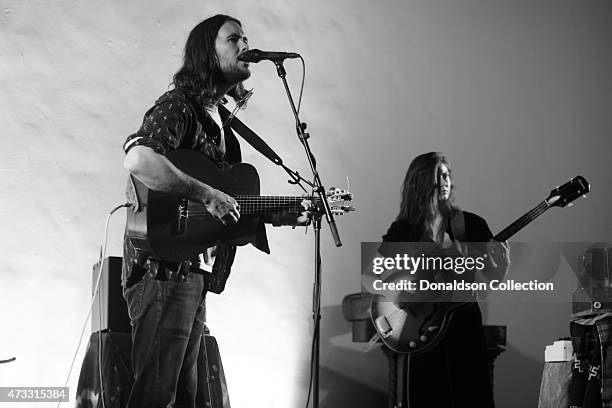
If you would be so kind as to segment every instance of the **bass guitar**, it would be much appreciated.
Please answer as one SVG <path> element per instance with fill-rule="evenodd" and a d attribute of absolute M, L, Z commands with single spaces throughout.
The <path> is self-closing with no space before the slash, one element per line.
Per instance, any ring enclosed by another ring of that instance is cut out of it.
<path fill-rule="evenodd" d="M 255 244 L 256 231 L 260 224 L 259 217 L 263 214 L 288 212 L 297 214 L 306 210 L 302 204 L 306 199 L 313 206 L 307 211 L 320 211 L 322 204 L 317 196 L 304 197 L 296 196 L 260 196 L 260 179 L 256 170 L 251 164 L 241 163 L 225 168 L 220 168 L 204 155 L 193 150 L 179 149 L 169 153 L 167 157 L 175 166 L 188 175 L 233 197 L 239 203 L 241 216 L 238 223 L 227 227 L 216 220 L 207 212 L 203 204 L 169 194 L 149 189 L 135 178 L 131 176 L 128 188 L 128 199 L 132 205 L 132 210 L 128 210 L 126 229 L 129 237 L 135 248 L 167 261 L 178 261 L 195 257 L 205 248 L 213 246 L 220 242 L 225 242 L 237 245 Z M 346 203 L 352 200 L 352 196 L 347 190 L 331 189 L 327 194 L 327 199 L 334 214 L 339 215 L 355 209 Z"/>
<path fill-rule="evenodd" d="M 382 295 L 377 294 L 372 297 L 370 307 L 370 317 L 378 334 L 369 342 L 372 343 L 380 338 L 386 346 L 399 353 L 417 353 L 427 351 L 436 345 L 444 335 L 454 312 L 460 308 L 468 305 L 475 300 L 476 294 L 472 291 L 463 291 L 459 293 L 451 291 L 433 291 L 427 300 L 418 290 L 415 291 L 403 291 L 394 299 L 390 299 Z M 589 184 L 582 176 L 578 176 L 563 185 L 552 190 L 548 198 L 518 219 L 494 237 L 495 241 L 502 242 L 507 240 L 550 208 L 555 207 L 565 207 L 579 197 L 583 196 L 591 190 Z M 422 278 L 422 274 L 413 273 L 396 272 L 385 281 L 389 283 L 396 283 L 408 279 L 415 281 Z"/>

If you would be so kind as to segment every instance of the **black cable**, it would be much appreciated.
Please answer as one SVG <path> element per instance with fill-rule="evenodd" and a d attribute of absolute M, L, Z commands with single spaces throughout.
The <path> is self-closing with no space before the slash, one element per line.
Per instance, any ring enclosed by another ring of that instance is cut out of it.
<path fill-rule="evenodd" d="M 305 81 L 305 63 L 304 59 L 303 59 L 300 54 L 300 59 L 302 63 L 302 70 L 303 72 L 302 79 L 298 101 L 297 110 L 297 111 L 299 115 L 303 93 Z"/>

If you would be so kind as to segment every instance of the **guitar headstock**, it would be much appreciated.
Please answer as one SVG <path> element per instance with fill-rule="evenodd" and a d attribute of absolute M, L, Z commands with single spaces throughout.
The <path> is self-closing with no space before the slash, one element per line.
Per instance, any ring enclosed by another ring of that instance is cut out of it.
<path fill-rule="evenodd" d="M 356 211 L 355 207 L 347 204 L 351 202 L 354 196 L 347 190 L 331 187 L 326 194 L 327 198 L 332 214 L 337 215 L 341 215 L 351 211 Z"/>
<path fill-rule="evenodd" d="M 571 204 L 573 201 L 582 196 L 586 197 L 586 195 L 590 190 L 590 185 L 583 176 L 576 176 L 565 184 L 557 187 L 551 191 L 549 196 L 546 200 L 549 206 L 553 206 L 564 207 Z"/>
<path fill-rule="evenodd" d="M 329 202 L 340 200 L 347 201 L 352 201 L 353 197 L 352 192 L 351 194 L 348 190 L 336 188 L 337 187 L 330 187 L 326 193 Z"/>

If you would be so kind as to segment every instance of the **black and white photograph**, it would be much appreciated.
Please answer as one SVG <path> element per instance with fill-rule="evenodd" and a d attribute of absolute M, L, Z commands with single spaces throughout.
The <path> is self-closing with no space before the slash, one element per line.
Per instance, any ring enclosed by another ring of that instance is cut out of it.
<path fill-rule="evenodd" d="M 387 0 L 83 1 L 0 0 L 0 97 L 2 152 L 0 159 L 0 407 L 155 408 L 299 408 L 419 408 L 612 407 L 612 2 L 605 0 Z"/>

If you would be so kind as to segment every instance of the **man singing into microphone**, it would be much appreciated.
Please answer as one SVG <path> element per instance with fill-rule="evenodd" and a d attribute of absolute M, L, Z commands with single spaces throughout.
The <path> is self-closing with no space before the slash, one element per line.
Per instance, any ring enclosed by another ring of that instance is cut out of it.
<path fill-rule="evenodd" d="M 201 203 L 214 218 L 225 225 L 236 224 L 240 218 L 240 209 L 235 199 L 210 185 L 205 184 L 178 169 L 164 156 L 177 148 L 199 151 L 220 167 L 239 162 L 241 158 L 239 142 L 219 113 L 218 105 L 227 95 L 238 101 L 246 94 L 242 81 L 250 77 L 249 64 L 237 58 L 248 49 L 248 43 L 240 22 L 230 16 L 216 15 L 203 21 L 192 30 L 185 45 L 183 65 L 173 77 L 173 89 L 163 94 L 146 113 L 140 129 L 126 140 L 124 147 L 126 154 L 124 165 L 130 174 L 150 189 L 167 193 Z M 220 244 L 214 249 L 203 249 L 199 257 L 178 262 L 171 262 L 137 250 L 126 234 L 124 242 L 123 283 L 132 326 L 132 361 L 134 380 L 128 403 L 129 408 L 164 407 L 194 407 L 197 384 L 205 384 L 205 380 L 197 378 L 196 364 L 205 320 L 205 292 L 222 290 L 236 251 L 233 245 Z M 308 221 L 304 214 L 282 214 L 263 220 L 278 225 L 301 225 Z M 258 233 L 258 247 L 267 249 L 265 229 L 261 223 Z"/>

